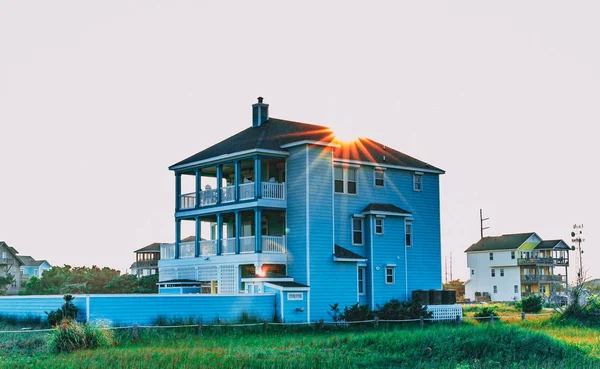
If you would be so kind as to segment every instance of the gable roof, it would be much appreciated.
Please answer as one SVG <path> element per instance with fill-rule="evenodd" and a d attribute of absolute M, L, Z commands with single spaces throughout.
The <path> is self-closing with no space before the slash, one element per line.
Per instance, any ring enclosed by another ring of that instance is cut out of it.
<path fill-rule="evenodd" d="M 547 249 L 566 250 L 570 250 L 569 246 L 562 240 L 550 240 L 546 241 L 541 241 L 534 249 L 538 250 L 541 249 Z"/>
<path fill-rule="evenodd" d="M 343 143 L 336 139 L 333 131 L 328 127 L 273 118 L 269 119 L 257 127 L 250 127 L 212 146 L 170 166 L 170 170 L 220 157 L 250 150 L 261 150 L 280 151 L 285 150 L 282 146 L 297 142 L 309 141 L 335 145 L 334 154 L 335 159 L 376 163 L 383 165 L 398 166 L 444 173 L 442 170 L 368 138 L 360 138 L 351 143 Z"/>
<path fill-rule="evenodd" d="M 530 237 L 536 233 L 530 231 L 529 233 L 509 234 L 500 236 L 492 237 L 485 237 L 481 239 L 476 243 L 470 246 L 465 252 L 482 251 L 505 250 L 517 249 L 520 246 Z"/>
<path fill-rule="evenodd" d="M 407 215 L 413 215 L 410 212 L 400 208 L 392 204 L 371 203 L 365 207 L 360 213 L 366 214 L 371 213 L 382 213 L 402 215 L 406 216 Z"/>
<path fill-rule="evenodd" d="M 17 250 L 14 248 L 10 246 L 5 242 L 4 241 L 0 241 L 0 246 L 4 246 L 16 261 L 20 264 L 22 264 L 22 262 L 17 254 L 18 254 Z"/>

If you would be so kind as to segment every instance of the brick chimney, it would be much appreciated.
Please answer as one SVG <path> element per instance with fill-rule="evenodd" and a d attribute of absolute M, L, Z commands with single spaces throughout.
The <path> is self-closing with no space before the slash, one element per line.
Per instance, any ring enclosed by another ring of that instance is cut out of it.
<path fill-rule="evenodd" d="M 252 126 L 257 127 L 269 119 L 268 112 L 268 104 L 263 104 L 263 97 L 258 97 L 258 103 L 252 105 L 252 113 L 253 117 Z"/>

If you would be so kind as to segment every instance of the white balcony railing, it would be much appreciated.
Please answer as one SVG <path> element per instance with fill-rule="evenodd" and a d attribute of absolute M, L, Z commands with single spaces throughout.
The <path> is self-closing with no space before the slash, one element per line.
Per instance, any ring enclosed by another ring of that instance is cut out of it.
<path fill-rule="evenodd" d="M 285 253 L 286 248 L 285 247 L 285 236 L 262 236 L 262 253 Z"/>
<path fill-rule="evenodd" d="M 268 199 L 285 200 L 285 183 L 262 182 L 262 199 Z"/>
<path fill-rule="evenodd" d="M 235 187 L 236 186 L 233 185 L 224 187 L 221 188 L 222 194 L 221 201 L 222 203 L 231 202 L 235 201 Z"/>
<path fill-rule="evenodd" d="M 194 258 L 195 256 L 195 243 L 193 242 L 183 242 L 179 244 L 180 246 L 180 255 L 179 255 L 181 259 Z"/>
<path fill-rule="evenodd" d="M 167 260 L 168 259 L 175 259 L 175 244 L 161 244 L 160 248 L 161 252 L 161 259 Z"/>
<path fill-rule="evenodd" d="M 255 184 L 253 183 L 245 183 L 239 185 L 240 196 L 239 197 L 240 200 L 253 199 L 255 196 Z"/>
<path fill-rule="evenodd" d="M 216 240 L 203 240 L 199 242 L 200 250 L 200 255 L 203 256 L 212 256 L 216 255 Z"/>
<path fill-rule="evenodd" d="M 224 238 L 226 239 L 222 239 L 221 246 L 221 253 L 222 255 L 231 254 L 235 254 L 235 244 L 236 239 L 234 238 Z"/>
<path fill-rule="evenodd" d="M 186 193 L 188 194 L 184 194 L 180 195 L 180 209 L 188 209 L 195 208 L 196 204 L 196 194 L 194 193 Z"/>
<path fill-rule="evenodd" d="M 218 193 L 216 189 L 208 189 L 210 190 L 205 190 L 201 192 L 200 193 L 200 205 L 203 206 L 213 205 L 217 203 L 217 195 Z"/>
<path fill-rule="evenodd" d="M 240 237 L 240 253 L 254 253 L 255 251 L 255 237 L 253 236 L 247 236 L 245 237 Z"/>

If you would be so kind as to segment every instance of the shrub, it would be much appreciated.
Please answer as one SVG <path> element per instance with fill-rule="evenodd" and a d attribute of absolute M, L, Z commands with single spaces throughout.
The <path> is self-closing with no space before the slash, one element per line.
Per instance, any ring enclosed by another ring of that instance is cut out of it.
<path fill-rule="evenodd" d="M 477 317 L 486 318 L 491 316 L 498 317 L 497 313 L 496 312 L 497 307 L 493 307 L 483 306 L 479 311 L 474 314 L 474 317 Z"/>
<path fill-rule="evenodd" d="M 56 353 L 67 352 L 83 349 L 92 349 L 105 346 L 109 346 L 113 343 L 114 337 L 112 331 L 104 329 L 102 325 L 81 325 L 76 322 L 64 319 L 58 326 L 56 330 L 50 339 L 49 346 L 51 351 Z"/>
<path fill-rule="evenodd" d="M 379 319 L 386 320 L 394 320 L 417 319 L 421 317 L 426 318 L 431 317 L 432 313 L 427 311 L 427 307 L 420 303 L 419 299 L 415 299 L 411 301 L 400 302 L 398 299 L 393 299 L 381 306 L 377 305 L 378 309 L 377 316 L 378 314 Z"/>
<path fill-rule="evenodd" d="M 78 314 L 78 309 L 73 303 L 74 297 L 71 295 L 65 295 L 63 298 L 65 302 L 62 307 L 56 310 L 50 312 L 46 312 L 47 316 L 48 323 L 52 326 L 56 326 L 64 320 L 73 320 L 77 318 Z"/>
<path fill-rule="evenodd" d="M 369 320 L 373 319 L 373 313 L 370 308 L 366 305 L 360 305 L 357 303 L 349 307 L 345 306 L 343 312 L 340 312 L 339 303 L 334 304 L 330 305 L 330 311 L 327 312 L 332 318 L 336 322 L 343 322 L 360 321 Z"/>
<path fill-rule="evenodd" d="M 542 309 L 543 304 L 542 297 L 540 296 L 533 295 L 525 298 L 521 300 L 522 311 L 526 313 L 537 313 L 541 311 Z"/>

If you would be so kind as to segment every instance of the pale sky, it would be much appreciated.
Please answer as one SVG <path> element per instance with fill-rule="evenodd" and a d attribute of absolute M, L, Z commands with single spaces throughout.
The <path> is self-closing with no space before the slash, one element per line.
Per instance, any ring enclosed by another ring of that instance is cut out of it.
<path fill-rule="evenodd" d="M 479 208 L 489 218 L 487 235 L 535 231 L 544 239 L 563 239 L 569 243 L 573 223 L 584 224 L 584 265 L 589 277 L 600 278 L 598 174 L 600 75 L 600 4 L 596 2 L 523 1 L 373 2 L 284 2 L 132 1 L 0 1 L 0 238 L 24 254 L 55 264 L 108 266 L 125 271 L 134 260 L 133 251 L 154 242 L 174 242 L 174 177 L 167 167 L 251 125 L 251 104 L 263 95 L 273 117 L 349 129 L 448 171 L 441 178 L 442 255 L 453 255 L 453 278 L 468 278 L 464 250 L 479 239 Z"/>

